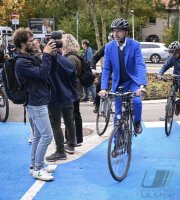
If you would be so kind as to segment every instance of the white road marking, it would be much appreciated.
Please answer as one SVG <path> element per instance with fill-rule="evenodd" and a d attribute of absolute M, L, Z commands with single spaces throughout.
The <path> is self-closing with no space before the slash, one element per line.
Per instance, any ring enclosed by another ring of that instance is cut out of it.
<path fill-rule="evenodd" d="M 98 136 L 96 133 L 96 123 L 92 122 L 87 122 L 82 124 L 84 128 L 89 128 L 93 130 L 93 134 L 87 135 L 89 136 L 84 137 L 84 141 L 82 146 L 76 148 L 76 153 L 72 155 L 68 155 L 68 159 L 63 161 L 57 161 L 52 164 L 56 164 L 55 167 L 56 168 L 58 163 L 59 164 L 60 164 L 68 162 L 75 160 L 79 158 L 100 144 L 108 138 L 113 128 L 113 124 L 111 121 L 106 131 L 102 136 Z M 45 181 L 37 180 L 31 187 L 24 195 L 20 200 L 32 200 L 40 190 L 46 182 Z M 164 127 L 165 122 L 163 121 L 156 121 L 154 122 L 143 122 L 144 126 L 147 128 Z M 50 155 L 50 154 L 55 152 L 55 144 L 56 143 L 52 142 L 48 149 L 47 153 Z M 180 121 L 177 121 L 178 124 L 180 124 Z M 132 144 L 132 148 L 134 147 Z M 51 162 L 47 163 L 50 164 L 50 163 Z"/>
<path fill-rule="evenodd" d="M 147 128 L 151 128 L 160 127 L 164 127 L 165 126 L 165 122 L 163 121 L 157 121 L 153 122 L 143 122 L 144 126 Z"/>
<path fill-rule="evenodd" d="M 89 136 L 84 137 L 84 141 L 82 146 L 76 148 L 76 150 L 75 154 L 71 155 L 68 155 L 68 158 L 69 159 L 60 161 L 52 162 L 51 163 L 56 164 L 55 169 L 58 165 L 57 164 L 61 164 L 75 160 L 79 158 L 85 154 L 89 151 L 94 148 L 107 139 L 113 127 L 113 125 L 114 124 L 110 123 L 106 131 L 103 136 L 98 136 L 95 131 L 96 123 L 86 122 L 87 123 L 83 123 L 83 127 L 93 129 L 93 134 L 87 135 Z M 40 190 L 46 182 L 45 181 L 37 180 L 31 187 L 23 196 L 20 200 L 32 200 Z M 55 152 L 55 142 L 53 142 L 49 145 L 47 153 L 49 155 Z M 49 164 L 50 162 L 45 162 Z M 63 124 L 62 129 L 64 126 Z"/>
<path fill-rule="evenodd" d="M 20 200 L 32 200 L 40 189 L 41 189 L 46 182 L 45 181 L 37 180 L 31 187 L 23 196 Z M 56 169 L 57 165 L 53 165 L 54 169 Z"/>
<path fill-rule="evenodd" d="M 175 121 L 179 124 L 180 124 L 180 121 Z"/>

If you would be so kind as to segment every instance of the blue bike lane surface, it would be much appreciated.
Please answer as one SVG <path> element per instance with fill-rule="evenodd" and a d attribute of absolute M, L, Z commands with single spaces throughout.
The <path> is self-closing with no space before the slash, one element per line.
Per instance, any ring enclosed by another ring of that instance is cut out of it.
<path fill-rule="evenodd" d="M 50 200 L 77 200 L 81 199 L 86 200 L 139 200 L 143 199 L 172 200 L 180 200 L 180 158 L 179 154 L 180 150 L 180 122 L 174 121 L 171 134 L 168 138 L 164 132 L 164 122 L 143 122 L 143 133 L 137 137 L 133 137 L 131 165 L 127 177 L 121 182 L 115 181 L 111 176 L 108 168 L 107 159 L 107 153 L 108 137 L 100 144 L 77 159 L 69 162 L 59 164 L 53 174 L 55 179 L 51 182 L 38 181 L 29 175 L 29 167 L 31 146 L 27 144 L 29 133 L 29 124 L 8 122 L 0 125 L 0 143 L 1 149 L 0 154 L 1 158 L 0 173 L 1 180 L 0 187 L 0 200 L 17 200 L 21 199 Z M 31 195 L 28 191 L 34 186 L 35 188 L 37 184 L 42 184 L 38 191 Z M 95 135 L 97 140 L 99 136 Z"/>

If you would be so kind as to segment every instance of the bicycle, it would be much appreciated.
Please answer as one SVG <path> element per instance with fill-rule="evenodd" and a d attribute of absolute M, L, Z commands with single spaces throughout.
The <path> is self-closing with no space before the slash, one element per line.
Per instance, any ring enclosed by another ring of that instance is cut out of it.
<path fill-rule="evenodd" d="M 8 98 L 4 89 L 2 80 L 2 76 L 0 74 L 0 122 L 6 122 L 8 118 L 9 114 L 9 103 Z"/>
<path fill-rule="evenodd" d="M 98 135 L 101 136 L 104 134 L 108 126 L 110 119 L 110 115 L 112 114 L 113 116 L 114 112 L 112 110 L 112 106 L 114 102 L 113 98 L 111 98 L 107 96 L 105 97 L 101 97 L 100 102 L 100 106 L 99 106 L 96 118 L 96 130 Z"/>
<path fill-rule="evenodd" d="M 176 75 L 174 74 L 173 73 L 172 78 L 169 79 L 172 80 L 173 80 L 170 90 L 167 100 L 166 106 L 165 109 L 165 132 L 168 137 L 170 135 L 173 123 L 174 112 L 175 110 L 176 100 L 178 88 L 179 83 L 180 79 L 180 75 Z M 167 81 L 167 79 L 163 78 L 164 81 Z"/>
<path fill-rule="evenodd" d="M 133 105 L 132 98 L 138 95 L 134 94 L 136 93 L 128 92 L 123 92 L 121 93 L 108 93 L 108 96 L 117 97 L 122 99 L 122 111 L 120 115 L 117 115 L 117 120 L 113 129 L 110 135 L 110 137 L 108 143 L 108 166 L 111 174 L 113 178 L 117 181 L 122 181 L 127 175 L 130 166 L 131 158 L 131 154 L 132 136 L 138 136 L 135 132 L 135 122 L 133 116 L 134 115 L 133 110 Z"/>

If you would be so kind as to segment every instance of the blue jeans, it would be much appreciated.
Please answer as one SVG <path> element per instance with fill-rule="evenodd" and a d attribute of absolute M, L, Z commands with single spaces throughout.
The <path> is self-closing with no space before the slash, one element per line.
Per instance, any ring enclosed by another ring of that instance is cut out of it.
<path fill-rule="evenodd" d="M 133 97 L 133 104 L 134 114 L 134 118 L 135 122 L 140 121 L 141 121 L 142 109 L 142 100 L 140 96 L 136 96 L 138 97 Z M 139 87 L 135 82 L 131 81 L 127 81 L 127 82 L 121 84 L 120 86 L 124 86 L 124 90 L 127 91 L 135 92 L 135 91 L 139 89 Z M 115 98 L 115 114 L 114 123 L 116 122 L 117 118 L 116 116 L 121 113 L 121 105 L 122 103 L 120 98 Z"/>
<path fill-rule="evenodd" d="M 44 157 L 47 150 L 49 144 L 51 143 L 52 139 L 53 132 L 51 126 L 48 113 L 48 109 L 47 105 L 37 106 L 35 106 L 27 105 L 27 110 L 29 114 L 29 116 L 32 120 L 33 126 L 33 136 L 32 143 L 31 162 L 31 166 L 35 168 L 35 170 L 39 170 L 43 168 L 44 168 Z"/>

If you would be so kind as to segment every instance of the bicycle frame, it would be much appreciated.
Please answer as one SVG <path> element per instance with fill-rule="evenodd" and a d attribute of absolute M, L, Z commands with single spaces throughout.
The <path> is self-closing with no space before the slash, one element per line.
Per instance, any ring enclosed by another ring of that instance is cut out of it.
<path fill-rule="evenodd" d="M 135 125 L 133 111 L 133 104 L 132 100 L 133 96 L 137 96 L 131 92 L 124 92 L 122 93 L 109 93 L 109 96 L 113 95 L 112 96 L 121 98 L 122 102 L 122 107 L 121 114 L 116 115 L 117 119 L 117 120 L 113 129 L 110 135 L 110 137 L 108 143 L 108 164 L 110 172 L 113 178 L 118 181 L 122 181 L 126 176 L 128 172 L 130 166 L 131 158 L 131 154 L 132 136 L 137 134 L 133 130 L 133 129 Z"/>
<path fill-rule="evenodd" d="M 175 109 L 176 99 L 177 93 L 179 88 L 177 87 L 179 87 L 178 83 L 179 85 L 180 76 L 176 75 L 172 75 L 172 78 L 169 80 L 173 80 L 173 83 L 172 83 L 170 91 L 167 99 L 167 103 L 165 109 L 165 132 L 167 136 L 169 136 L 171 132 L 173 122 L 173 118 Z"/>
<path fill-rule="evenodd" d="M 126 124 L 127 126 L 127 123 L 130 131 L 130 134 L 131 138 L 134 134 L 136 137 L 136 133 L 133 130 L 135 126 L 134 116 L 133 105 L 132 98 L 137 95 L 130 93 L 128 94 L 130 95 L 123 97 L 122 95 L 122 109 L 121 114 L 119 119 L 117 119 L 117 121 L 115 125 L 116 126 L 122 126 L 122 124 Z"/>

